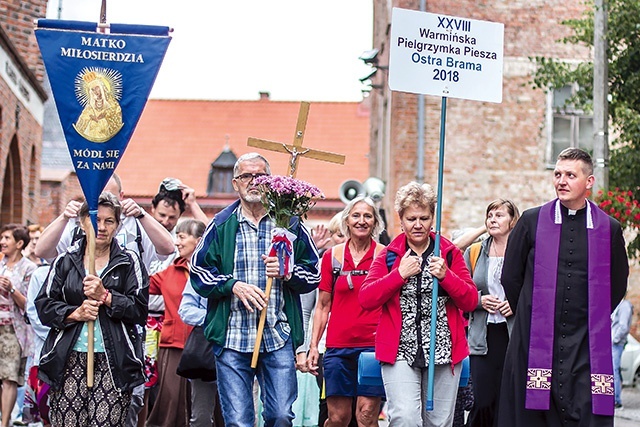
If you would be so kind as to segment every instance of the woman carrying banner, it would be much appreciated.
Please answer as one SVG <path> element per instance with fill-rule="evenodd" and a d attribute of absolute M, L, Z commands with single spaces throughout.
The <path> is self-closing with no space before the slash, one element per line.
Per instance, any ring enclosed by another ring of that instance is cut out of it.
<path fill-rule="evenodd" d="M 18 385 L 23 386 L 25 381 L 24 376 L 27 358 L 32 352 L 32 332 L 30 326 L 25 322 L 24 317 L 29 280 L 37 266 L 22 255 L 22 251 L 29 243 L 29 235 L 27 230 L 24 226 L 16 224 L 8 224 L 0 228 L 0 250 L 3 256 L 0 266 L 0 379 L 2 383 L 1 405 L 3 427 L 11 425 L 11 413 L 16 401 Z"/>
<path fill-rule="evenodd" d="M 436 197 L 431 186 L 412 182 L 397 190 L 395 208 L 399 215 L 403 233 L 398 236 L 376 258 L 359 294 L 359 300 L 365 310 L 383 308 L 376 334 L 376 359 L 382 362 L 382 375 L 388 403 L 387 412 L 391 426 L 417 425 L 430 426 L 448 426 L 452 425 L 462 361 L 469 353 L 464 327 L 462 312 L 475 309 L 478 299 L 477 290 L 466 267 L 461 252 L 449 241 L 440 236 L 441 256 L 433 256 L 435 234 L 431 231 L 434 215 Z M 437 301 L 434 390 L 434 409 L 427 412 L 425 408 L 431 335 L 431 311 L 434 276 L 438 279 L 439 288 Z"/>
<path fill-rule="evenodd" d="M 137 254 L 130 251 L 123 251 L 114 236 L 120 221 L 121 207 L 116 197 L 109 193 L 102 193 L 99 198 L 97 217 L 97 232 L 95 242 L 95 275 L 89 273 L 91 261 L 86 237 L 82 237 L 54 261 L 48 278 L 35 302 L 40 320 L 52 328 L 45 342 L 40 362 L 39 378 L 51 385 L 50 404 L 50 419 L 53 426 L 123 426 L 131 399 L 131 389 L 144 382 L 142 350 L 142 331 L 147 317 L 148 278 Z M 95 321 L 94 351 L 94 386 L 87 389 L 87 323 L 91 320 Z M 85 201 L 79 212 L 84 231 L 93 226 L 88 218 L 89 208 Z"/>

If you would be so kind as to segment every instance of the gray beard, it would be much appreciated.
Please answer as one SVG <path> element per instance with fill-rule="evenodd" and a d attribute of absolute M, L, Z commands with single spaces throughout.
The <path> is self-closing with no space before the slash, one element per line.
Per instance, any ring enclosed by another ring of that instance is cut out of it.
<path fill-rule="evenodd" d="M 243 201 L 247 202 L 248 203 L 260 203 L 261 201 L 261 195 L 259 194 L 254 194 L 248 193 L 243 197 Z"/>

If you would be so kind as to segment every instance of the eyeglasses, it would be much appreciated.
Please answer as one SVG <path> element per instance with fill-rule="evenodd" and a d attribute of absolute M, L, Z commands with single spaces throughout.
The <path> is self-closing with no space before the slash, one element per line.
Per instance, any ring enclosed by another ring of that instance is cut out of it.
<path fill-rule="evenodd" d="M 234 179 L 239 181 L 243 183 L 247 183 L 252 181 L 254 179 L 259 177 L 269 175 L 265 173 L 254 173 L 256 174 L 249 173 L 245 173 L 234 177 Z"/>

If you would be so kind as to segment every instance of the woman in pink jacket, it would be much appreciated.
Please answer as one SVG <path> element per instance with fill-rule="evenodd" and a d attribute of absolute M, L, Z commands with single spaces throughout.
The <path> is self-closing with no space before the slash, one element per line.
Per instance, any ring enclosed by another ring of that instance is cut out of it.
<path fill-rule="evenodd" d="M 465 264 L 462 254 L 451 242 L 441 237 L 441 258 L 433 255 L 435 234 L 431 231 L 434 215 L 436 198 L 431 185 L 412 182 L 397 190 L 395 208 L 399 215 L 403 233 L 397 237 L 376 258 L 360 291 L 359 300 L 364 309 L 383 308 L 376 334 L 376 359 L 382 363 L 382 373 L 388 404 L 387 412 L 391 426 L 448 426 L 452 424 L 462 360 L 469 354 L 464 328 L 462 312 L 475 310 L 478 300 L 477 290 Z M 434 411 L 425 411 L 429 355 L 433 277 L 438 279 L 439 288 L 437 304 L 434 391 Z"/>

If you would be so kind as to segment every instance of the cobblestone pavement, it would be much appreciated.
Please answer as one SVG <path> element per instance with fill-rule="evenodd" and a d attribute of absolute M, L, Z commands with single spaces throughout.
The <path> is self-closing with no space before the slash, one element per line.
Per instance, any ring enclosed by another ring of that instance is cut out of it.
<path fill-rule="evenodd" d="M 615 410 L 616 425 L 619 425 L 616 420 L 628 420 L 633 421 L 636 423 L 640 423 L 640 387 L 625 387 L 622 391 L 622 399 L 623 407 Z"/>

